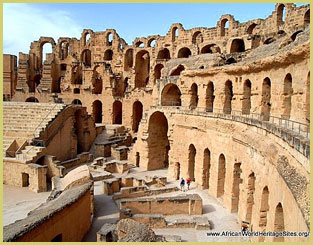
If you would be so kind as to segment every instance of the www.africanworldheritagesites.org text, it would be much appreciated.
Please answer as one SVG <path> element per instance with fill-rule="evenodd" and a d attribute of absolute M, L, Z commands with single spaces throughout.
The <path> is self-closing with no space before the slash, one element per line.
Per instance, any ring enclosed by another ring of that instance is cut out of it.
<path fill-rule="evenodd" d="M 269 231 L 265 232 L 259 231 L 251 231 L 253 232 L 247 231 L 242 231 L 238 232 L 230 231 L 223 231 L 221 232 L 207 232 L 207 236 L 214 237 L 224 236 L 227 237 L 237 237 L 241 236 L 252 237 L 296 237 L 308 237 L 310 234 L 310 232 L 294 232 L 290 231 L 274 232 Z"/>

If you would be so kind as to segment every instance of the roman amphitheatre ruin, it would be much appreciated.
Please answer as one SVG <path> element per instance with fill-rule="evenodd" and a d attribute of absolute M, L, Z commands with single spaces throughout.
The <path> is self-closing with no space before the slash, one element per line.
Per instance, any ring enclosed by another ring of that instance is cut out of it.
<path fill-rule="evenodd" d="M 155 35 L 137 38 L 129 45 L 113 28 L 98 32 L 88 29 L 83 30 L 80 38 L 60 37 L 57 41 L 49 37 L 42 37 L 31 43 L 29 53 L 19 53 L 18 62 L 16 56 L 7 54 L 3 55 L 3 166 L 4 216 L 3 241 L 106 241 L 275 241 L 296 242 L 309 241 L 310 219 L 310 30 L 310 4 L 297 7 L 294 3 L 275 4 L 272 14 L 264 19 L 256 19 L 241 23 L 229 14 L 222 15 L 214 27 L 200 27 L 187 30 L 179 23 L 172 24 L 165 36 Z M 259 236 L 243 237 L 211 237 L 209 233 L 225 231 L 240 232 L 244 225 L 251 232 L 261 232 Z M 180 178 L 192 180 L 190 190 L 180 191 Z M 290 236 L 267 236 L 266 231 L 280 234 L 284 231 L 298 233 Z M 43 57 L 43 45 L 52 45 L 52 52 Z"/>

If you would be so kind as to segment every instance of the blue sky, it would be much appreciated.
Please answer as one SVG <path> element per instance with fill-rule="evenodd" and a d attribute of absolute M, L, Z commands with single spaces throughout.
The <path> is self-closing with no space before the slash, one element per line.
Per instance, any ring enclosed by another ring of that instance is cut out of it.
<path fill-rule="evenodd" d="M 237 21 L 244 22 L 252 19 L 261 18 L 265 18 L 273 12 L 275 7 L 275 3 L 246 3 L 242 4 L 238 3 L 169 3 L 147 3 L 143 4 L 125 3 L 72 4 L 46 3 L 25 3 L 17 4 L 5 3 L 3 11 L 4 13 L 4 53 L 8 53 L 18 55 L 19 51 L 28 53 L 30 43 L 35 40 L 38 40 L 40 36 L 48 36 L 53 37 L 56 41 L 61 36 L 75 37 L 79 39 L 83 28 L 97 31 L 103 31 L 110 28 L 116 29 L 121 38 L 124 38 L 130 45 L 136 37 L 141 37 L 156 34 L 165 35 L 169 29 L 171 24 L 178 22 L 182 23 L 185 29 L 189 29 L 195 27 L 215 27 L 217 22 L 222 14 L 232 14 Z"/>

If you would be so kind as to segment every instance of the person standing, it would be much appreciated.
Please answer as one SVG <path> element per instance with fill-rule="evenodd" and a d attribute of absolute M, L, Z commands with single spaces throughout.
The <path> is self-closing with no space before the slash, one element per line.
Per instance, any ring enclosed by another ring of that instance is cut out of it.
<path fill-rule="evenodd" d="M 186 191 L 184 189 L 185 181 L 182 177 L 180 183 L 181 191 Z"/>
<path fill-rule="evenodd" d="M 190 186 L 191 182 L 190 176 L 187 180 L 187 181 L 188 191 Z"/>

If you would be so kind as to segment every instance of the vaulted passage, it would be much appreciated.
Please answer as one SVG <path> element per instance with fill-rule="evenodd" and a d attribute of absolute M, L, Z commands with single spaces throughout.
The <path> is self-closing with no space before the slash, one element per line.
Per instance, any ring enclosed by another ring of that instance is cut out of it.
<path fill-rule="evenodd" d="M 179 50 L 177 58 L 188 58 L 191 54 L 191 52 L 189 48 L 183 47 L 185 48 L 182 48 Z"/>
<path fill-rule="evenodd" d="M 230 50 L 230 53 L 245 52 L 245 45 L 243 40 L 241 39 L 234 39 L 232 42 Z"/>
<path fill-rule="evenodd" d="M 220 154 L 218 162 L 218 172 L 217 193 L 217 197 L 220 197 L 224 195 L 225 175 L 226 177 L 226 162 L 224 154 Z"/>
<path fill-rule="evenodd" d="M 149 80 L 150 62 L 150 57 L 148 52 L 144 50 L 141 51 L 136 54 L 135 73 L 135 87 L 145 87 L 147 84 Z"/>
<path fill-rule="evenodd" d="M 93 113 L 92 113 L 95 123 L 102 123 L 102 102 L 98 100 L 96 100 L 95 102 L 94 100 L 92 107 Z"/>
<path fill-rule="evenodd" d="M 245 114 L 250 114 L 251 104 L 251 84 L 250 80 L 246 80 L 244 83 L 243 92 L 242 109 L 242 113 Z"/>
<path fill-rule="evenodd" d="M 261 200 L 261 206 L 259 216 L 259 225 L 260 231 L 266 231 L 267 221 L 267 214 L 269 210 L 269 205 L 268 201 L 269 193 L 268 187 L 267 186 L 263 188 L 263 190 Z M 265 238 L 266 237 L 259 237 L 259 242 L 264 242 Z"/>
<path fill-rule="evenodd" d="M 155 83 L 156 81 L 156 80 L 161 78 L 161 72 L 164 67 L 162 64 L 157 64 L 154 69 L 154 73 Z"/>
<path fill-rule="evenodd" d="M 209 112 L 213 112 L 214 104 L 214 97 L 215 99 L 214 92 L 214 86 L 213 82 L 209 82 L 206 89 L 206 111 Z"/>
<path fill-rule="evenodd" d="M 246 209 L 246 221 L 250 222 L 251 224 L 252 219 L 252 215 L 254 203 L 254 199 L 255 185 L 255 178 L 256 180 L 254 173 L 251 173 L 248 178 L 247 188 L 247 192 Z"/>
<path fill-rule="evenodd" d="M 149 121 L 148 132 L 149 135 L 147 140 L 148 144 L 148 170 L 161 169 L 167 165 L 169 148 L 169 143 L 167 134 L 168 130 L 168 123 L 167 119 L 163 113 L 159 112 L 154 112 L 150 117 Z"/>
<path fill-rule="evenodd" d="M 133 118 L 132 126 L 132 130 L 135 132 L 139 131 L 138 130 L 139 124 L 142 118 L 143 110 L 143 106 L 141 102 L 140 101 L 136 101 L 135 103 L 134 101 L 133 107 L 133 111 L 132 120 Z"/>
<path fill-rule="evenodd" d="M 161 105 L 164 106 L 181 106 L 181 94 L 180 90 L 177 85 L 176 85 L 172 83 L 168 84 L 163 88 L 161 96 Z"/>
<path fill-rule="evenodd" d="M 193 181 L 195 181 L 195 164 L 196 150 L 194 145 L 192 143 L 189 147 L 188 152 L 188 177 Z"/>
<path fill-rule="evenodd" d="M 179 65 L 178 67 L 171 72 L 170 76 L 179 76 L 182 71 L 186 69 L 185 68 L 183 65 Z"/>
<path fill-rule="evenodd" d="M 233 88 L 232 81 L 228 80 L 227 80 L 225 84 L 224 93 L 224 105 L 223 110 L 225 114 L 230 114 L 232 109 L 233 90 Z"/>
<path fill-rule="evenodd" d="M 274 228 L 274 232 L 281 232 L 285 231 L 284 221 L 284 217 L 283 208 L 281 203 L 279 203 L 276 207 L 275 211 Z M 273 241 L 276 242 L 284 242 L 284 237 L 282 236 L 280 237 L 274 237 Z"/>
<path fill-rule="evenodd" d="M 202 189 L 208 189 L 209 187 L 210 174 L 211 164 L 211 154 L 208 148 L 207 147 L 204 151 L 203 156 L 203 165 L 202 182 Z"/>
<path fill-rule="evenodd" d="M 110 49 L 109 49 L 105 51 L 104 56 L 104 60 L 109 61 L 111 61 L 113 58 L 113 51 Z"/>
<path fill-rule="evenodd" d="M 112 123 L 115 124 L 122 124 L 122 102 L 118 101 L 115 101 L 113 104 L 113 118 Z"/>
<path fill-rule="evenodd" d="M 263 80 L 262 89 L 261 110 L 261 119 L 265 121 L 268 121 L 270 116 L 271 104 L 271 82 L 269 78 L 268 77 Z"/>
<path fill-rule="evenodd" d="M 196 83 L 193 83 L 190 90 L 190 109 L 195 109 L 197 107 L 199 98 L 198 95 L 198 87 Z"/>
<path fill-rule="evenodd" d="M 125 54 L 124 59 L 124 69 L 125 71 L 130 70 L 133 66 L 133 49 L 128 49 Z"/>
<path fill-rule="evenodd" d="M 86 67 L 91 67 L 91 51 L 88 49 L 87 49 L 83 51 L 81 55 L 81 60 Z"/>
<path fill-rule="evenodd" d="M 233 173 L 233 177 L 232 194 L 232 199 L 231 212 L 238 212 L 239 196 L 239 184 L 241 183 L 241 179 L 240 176 L 242 171 L 241 168 L 241 163 L 235 163 L 234 166 Z"/>
<path fill-rule="evenodd" d="M 163 49 L 158 52 L 157 59 L 164 60 L 169 60 L 171 58 L 170 55 L 170 51 L 166 48 Z"/>
<path fill-rule="evenodd" d="M 280 116 L 285 119 L 289 119 L 290 118 L 291 108 L 291 101 L 293 92 L 292 85 L 292 77 L 290 73 L 288 73 L 285 77 L 283 87 L 283 93 L 282 110 L 283 114 Z"/>

